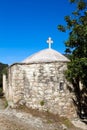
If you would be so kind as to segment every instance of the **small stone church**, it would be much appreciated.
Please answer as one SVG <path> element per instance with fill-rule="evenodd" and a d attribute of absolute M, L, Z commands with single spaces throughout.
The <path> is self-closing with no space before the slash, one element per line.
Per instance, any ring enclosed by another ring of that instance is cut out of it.
<path fill-rule="evenodd" d="M 51 112 L 55 114 L 58 114 L 62 116 L 66 116 L 70 117 L 75 114 L 71 97 L 73 97 L 67 88 L 68 83 L 65 77 L 64 73 L 67 68 L 67 62 L 69 62 L 69 59 L 68 59 L 63 55 L 56 51 L 52 49 L 51 50 L 51 45 L 53 42 L 51 38 L 49 37 L 47 41 L 48 45 L 49 43 L 49 48 L 47 49 L 42 50 L 31 56 L 30 56 L 23 61 L 19 63 L 15 63 L 10 66 L 9 67 L 8 72 L 8 76 L 3 75 L 3 89 L 4 93 L 9 105 L 11 106 L 20 105 L 18 104 L 24 105 L 29 108 L 36 109 L 42 111 L 47 111 Z"/>

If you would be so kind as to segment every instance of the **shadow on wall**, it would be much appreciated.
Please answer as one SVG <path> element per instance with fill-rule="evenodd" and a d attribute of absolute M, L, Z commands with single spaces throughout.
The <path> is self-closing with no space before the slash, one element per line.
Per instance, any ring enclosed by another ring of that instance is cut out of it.
<path fill-rule="evenodd" d="M 69 91 L 74 93 L 75 95 L 75 100 L 74 98 L 72 99 L 77 111 L 77 115 L 78 115 L 80 119 L 83 119 L 81 120 L 87 124 L 87 87 L 80 86 L 82 87 L 80 88 L 79 84 L 74 84 L 73 86 L 73 90 L 69 85 L 68 87 Z"/>

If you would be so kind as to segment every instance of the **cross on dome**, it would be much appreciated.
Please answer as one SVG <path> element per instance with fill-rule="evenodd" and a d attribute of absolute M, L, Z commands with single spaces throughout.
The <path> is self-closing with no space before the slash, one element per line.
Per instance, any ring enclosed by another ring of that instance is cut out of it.
<path fill-rule="evenodd" d="M 49 44 L 49 50 L 51 47 L 51 43 L 52 45 L 53 41 L 51 38 L 50 36 L 46 42 Z"/>

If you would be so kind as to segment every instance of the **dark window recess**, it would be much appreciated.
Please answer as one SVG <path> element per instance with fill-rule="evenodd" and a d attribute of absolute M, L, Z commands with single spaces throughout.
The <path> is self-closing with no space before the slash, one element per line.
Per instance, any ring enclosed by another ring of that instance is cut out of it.
<path fill-rule="evenodd" d="M 62 90 L 64 90 L 64 82 L 62 80 L 59 85 L 59 89 Z"/>

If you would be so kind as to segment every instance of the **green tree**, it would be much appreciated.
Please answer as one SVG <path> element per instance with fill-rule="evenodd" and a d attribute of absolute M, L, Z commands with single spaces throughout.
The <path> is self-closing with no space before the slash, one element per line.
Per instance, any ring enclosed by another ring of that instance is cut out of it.
<path fill-rule="evenodd" d="M 8 66 L 7 64 L 0 63 L 0 97 L 3 96 L 3 92 L 2 85 L 3 87 L 2 83 L 3 81 L 2 82 L 3 79 L 2 78 L 3 74 L 6 74 L 7 76 Z"/>
<path fill-rule="evenodd" d="M 66 40 L 65 43 L 66 48 L 65 53 L 69 55 L 70 61 L 68 64 L 68 69 L 65 74 L 66 74 L 66 78 L 73 84 L 74 92 L 76 96 L 76 99 L 74 101 L 78 109 L 77 110 L 78 115 L 82 118 L 82 116 L 87 117 L 87 100 L 86 102 L 87 96 L 87 1 L 85 0 L 70 0 L 71 5 L 72 4 L 76 4 L 76 10 L 73 12 L 72 12 L 71 16 L 65 16 L 65 18 L 66 26 L 60 25 L 58 25 L 58 29 L 63 32 L 64 32 L 68 31 L 69 35 L 67 42 Z M 80 84 L 80 82 L 82 84 L 82 88 Z"/>
<path fill-rule="evenodd" d="M 0 88 L 2 88 L 2 76 L 4 74 L 2 73 L 7 74 L 8 65 L 6 64 L 0 63 Z"/>

